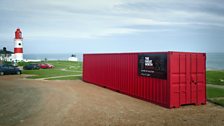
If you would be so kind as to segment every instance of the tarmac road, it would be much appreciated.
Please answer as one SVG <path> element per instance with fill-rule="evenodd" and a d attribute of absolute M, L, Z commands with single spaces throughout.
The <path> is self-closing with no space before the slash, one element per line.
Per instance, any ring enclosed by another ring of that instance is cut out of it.
<path fill-rule="evenodd" d="M 133 126 L 174 126 L 178 125 L 185 126 L 224 126 L 224 108 L 210 103 L 200 106 L 189 105 L 176 109 L 168 109 L 134 98 L 103 88 L 77 80 L 71 81 L 58 81 L 36 80 L 30 80 L 24 79 L 23 75 L 12 75 L 8 76 L 0 76 L 0 126 L 90 126 Z"/>

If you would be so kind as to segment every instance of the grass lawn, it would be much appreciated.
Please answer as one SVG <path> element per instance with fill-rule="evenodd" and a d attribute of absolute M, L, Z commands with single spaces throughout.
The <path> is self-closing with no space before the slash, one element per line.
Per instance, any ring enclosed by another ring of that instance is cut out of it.
<path fill-rule="evenodd" d="M 207 99 L 212 102 L 219 105 L 224 106 L 224 88 L 220 88 L 212 87 L 207 86 Z"/>
<path fill-rule="evenodd" d="M 48 63 L 53 64 L 55 67 L 55 69 L 62 69 L 74 71 L 82 71 L 82 62 L 78 62 L 64 61 L 48 61 Z"/>
<path fill-rule="evenodd" d="M 207 86 L 207 98 L 211 98 L 224 97 L 224 89 L 223 88 L 219 88 L 211 87 Z"/>
<path fill-rule="evenodd" d="M 207 86 L 207 99 L 212 102 L 219 105 L 224 106 L 224 88 L 212 87 Z M 207 71 L 206 74 L 206 78 L 207 84 L 217 85 L 224 86 L 224 71 Z"/>
<path fill-rule="evenodd" d="M 224 106 L 224 88 L 212 87 L 207 86 L 207 99 L 212 102 L 219 105 Z M 224 86 L 224 71 L 207 71 L 206 74 L 206 78 L 207 84 L 217 85 Z"/>
<path fill-rule="evenodd" d="M 52 69 L 48 69 L 32 70 L 23 70 L 23 74 L 26 74 L 35 75 L 28 78 L 35 79 L 43 78 L 54 77 L 60 76 L 75 75 L 81 75 L 82 73 L 82 62 L 78 62 L 62 61 L 48 61 L 47 63 L 51 64 L 55 66 L 56 67 Z M 50 80 L 61 79 L 65 79 L 72 80 L 78 79 L 78 77 L 61 77 L 57 78 L 53 78 Z"/>
<path fill-rule="evenodd" d="M 207 79 L 208 80 L 206 80 L 208 84 L 223 85 L 224 85 L 224 71 L 207 71 L 206 73 Z"/>

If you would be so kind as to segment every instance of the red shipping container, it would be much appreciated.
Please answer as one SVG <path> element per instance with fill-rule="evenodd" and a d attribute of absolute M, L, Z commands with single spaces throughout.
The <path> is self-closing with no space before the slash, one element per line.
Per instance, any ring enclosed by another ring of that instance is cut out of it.
<path fill-rule="evenodd" d="M 119 53 L 97 54 L 84 54 L 83 65 L 83 81 L 91 83 L 101 86 L 135 97 L 169 108 L 176 108 L 182 105 L 191 104 L 201 105 L 199 104 L 206 104 L 206 53 L 179 52 L 147 52 L 145 53 Z"/>

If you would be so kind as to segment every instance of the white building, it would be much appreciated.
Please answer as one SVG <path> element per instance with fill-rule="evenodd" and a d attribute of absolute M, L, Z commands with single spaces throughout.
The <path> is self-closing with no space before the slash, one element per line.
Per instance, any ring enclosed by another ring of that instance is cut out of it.
<path fill-rule="evenodd" d="M 78 61 L 78 57 L 77 59 L 76 55 L 72 54 L 71 57 L 68 58 L 68 61 Z"/>
<path fill-rule="evenodd" d="M 14 53 L 10 51 L 6 50 L 5 46 L 3 49 L 0 49 L 0 61 L 13 61 L 14 59 Z"/>

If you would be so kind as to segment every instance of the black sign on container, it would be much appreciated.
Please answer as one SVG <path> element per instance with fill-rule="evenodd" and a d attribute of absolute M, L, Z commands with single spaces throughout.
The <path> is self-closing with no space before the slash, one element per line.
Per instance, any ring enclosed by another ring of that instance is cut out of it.
<path fill-rule="evenodd" d="M 138 57 L 138 71 L 139 75 L 144 76 L 150 77 L 163 79 L 167 79 L 167 54 L 139 54 Z"/>

